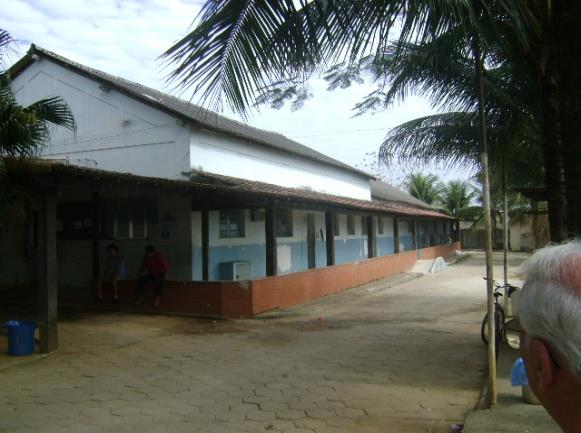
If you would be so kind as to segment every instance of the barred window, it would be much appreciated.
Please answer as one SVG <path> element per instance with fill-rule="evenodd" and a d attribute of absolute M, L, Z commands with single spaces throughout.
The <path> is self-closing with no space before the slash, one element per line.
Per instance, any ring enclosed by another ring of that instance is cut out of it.
<path fill-rule="evenodd" d="M 244 210 L 230 210 L 226 211 L 219 211 L 219 234 L 220 238 L 241 238 L 245 237 L 245 215 Z"/>
<path fill-rule="evenodd" d="M 347 235 L 355 235 L 356 232 L 355 227 L 355 219 L 354 215 L 347 215 Z"/>
<path fill-rule="evenodd" d="M 275 232 L 277 237 L 293 237 L 293 214 L 292 209 L 286 209 L 275 209 Z"/>
<path fill-rule="evenodd" d="M 367 219 L 365 216 L 361 216 L 361 232 L 363 236 L 367 236 L 368 232 L 367 227 Z"/>
<path fill-rule="evenodd" d="M 118 202 L 113 212 L 113 228 L 114 238 L 119 239 L 144 239 L 148 238 L 152 222 L 155 218 L 151 215 L 157 213 L 155 199 L 143 198 L 133 198 L 126 201 Z"/>

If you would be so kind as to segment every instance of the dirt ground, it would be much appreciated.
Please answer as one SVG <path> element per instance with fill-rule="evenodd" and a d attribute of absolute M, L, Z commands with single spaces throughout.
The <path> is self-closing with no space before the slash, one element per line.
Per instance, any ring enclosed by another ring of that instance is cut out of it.
<path fill-rule="evenodd" d="M 60 323 L 61 348 L 57 353 L 35 361 L 0 370 L 0 432 L 204 432 L 263 432 L 444 433 L 455 423 L 462 423 L 466 413 L 474 407 L 481 389 L 486 361 L 486 350 L 478 334 L 485 306 L 483 254 L 476 253 L 442 272 L 417 278 L 410 275 L 357 288 L 307 305 L 245 321 L 218 321 L 181 317 L 111 313 L 68 314 Z M 511 275 L 515 271 L 525 255 L 511 255 Z M 0 356 L 0 369 L 7 358 Z"/>

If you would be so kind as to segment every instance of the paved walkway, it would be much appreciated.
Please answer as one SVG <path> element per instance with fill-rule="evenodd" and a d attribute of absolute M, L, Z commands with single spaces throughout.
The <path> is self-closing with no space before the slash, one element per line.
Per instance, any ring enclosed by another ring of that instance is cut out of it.
<path fill-rule="evenodd" d="M 61 351 L 49 357 L 0 371 L 0 432 L 141 432 L 196 432 L 373 433 L 377 432 L 402 433 L 448 432 L 452 423 L 461 423 L 478 399 L 485 368 L 485 348 L 479 338 L 479 325 L 484 310 L 483 259 L 480 254 L 456 264 L 440 274 L 424 276 L 395 286 L 387 281 L 360 288 L 303 307 L 251 321 L 214 322 L 188 318 L 119 314 L 95 314 L 69 318 L 61 323 Z"/>

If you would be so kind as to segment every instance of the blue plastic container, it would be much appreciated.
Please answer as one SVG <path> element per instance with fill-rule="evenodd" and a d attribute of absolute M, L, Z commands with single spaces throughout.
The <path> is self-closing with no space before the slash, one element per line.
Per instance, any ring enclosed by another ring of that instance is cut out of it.
<path fill-rule="evenodd" d="M 511 385 L 514 387 L 519 386 L 528 385 L 528 379 L 527 374 L 526 367 L 522 358 L 518 358 L 513 365 L 511 369 L 510 375 L 511 379 Z"/>
<path fill-rule="evenodd" d="M 5 326 L 7 330 L 8 338 L 8 355 L 15 356 L 22 356 L 32 354 L 35 348 L 34 333 L 36 325 L 33 321 L 18 321 L 12 320 L 6 322 Z"/>

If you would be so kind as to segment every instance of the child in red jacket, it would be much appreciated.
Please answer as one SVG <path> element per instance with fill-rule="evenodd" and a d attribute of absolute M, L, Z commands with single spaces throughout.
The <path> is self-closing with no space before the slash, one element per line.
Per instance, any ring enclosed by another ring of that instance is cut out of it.
<path fill-rule="evenodd" d="M 161 293 L 165 279 L 165 275 L 168 271 L 168 265 L 164 256 L 159 252 L 155 250 L 154 246 L 150 245 L 145 248 L 145 254 L 142 261 L 137 279 L 137 292 L 138 298 L 136 302 L 138 306 L 142 304 L 144 299 L 144 293 L 145 285 L 149 282 L 153 283 L 155 297 L 154 302 L 155 307 L 159 307 Z"/>

